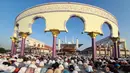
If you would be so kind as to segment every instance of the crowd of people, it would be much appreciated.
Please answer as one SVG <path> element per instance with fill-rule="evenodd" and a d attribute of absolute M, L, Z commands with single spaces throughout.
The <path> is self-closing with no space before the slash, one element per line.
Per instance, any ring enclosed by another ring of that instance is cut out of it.
<path fill-rule="evenodd" d="M 121 70 L 121 66 L 130 64 L 128 60 L 122 60 L 118 59 L 108 58 L 101 57 L 97 59 L 97 60 L 93 62 L 91 59 L 86 56 L 78 55 L 64 56 L 66 55 L 57 56 L 55 59 L 48 55 L 34 55 L 36 54 L 28 55 L 27 54 L 23 57 L 19 57 L 19 55 L 18 54 L 11 57 L 9 54 L 0 54 L 0 73 L 120 73 L 119 71 Z"/>

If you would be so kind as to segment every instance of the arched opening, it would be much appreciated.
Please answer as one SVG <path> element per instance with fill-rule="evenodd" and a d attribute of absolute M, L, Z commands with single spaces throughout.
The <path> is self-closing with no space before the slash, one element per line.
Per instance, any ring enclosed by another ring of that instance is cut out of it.
<path fill-rule="evenodd" d="M 101 25 L 101 29 L 103 33 L 104 34 L 100 34 L 102 35 L 101 38 L 104 38 L 110 36 L 111 38 L 112 33 L 111 35 L 112 29 L 111 25 L 107 22 L 105 22 Z M 96 38 L 99 39 L 99 37 Z"/>
<path fill-rule="evenodd" d="M 76 15 L 72 15 L 68 20 L 66 23 L 66 27 L 68 30 L 68 32 L 66 33 L 60 33 L 58 37 L 59 38 L 61 39 L 61 45 L 62 43 L 61 48 L 61 49 L 65 49 L 66 47 L 67 46 L 63 44 L 67 44 L 68 45 L 67 48 L 67 50 L 69 46 L 70 50 L 72 46 L 75 47 L 71 44 L 76 44 L 76 40 L 78 37 L 79 49 L 78 47 L 77 51 L 80 51 L 91 45 L 92 44 L 88 41 L 86 40 L 89 40 L 90 37 L 86 35 L 88 34 L 82 34 L 82 33 L 84 30 L 84 22 L 85 22 L 84 18 L 81 17 Z M 80 43 L 82 45 L 80 48 Z"/>
<path fill-rule="evenodd" d="M 43 17 L 35 17 L 33 20 L 34 23 L 29 26 L 32 27 L 32 34 L 28 37 L 30 37 L 36 40 L 36 42 L 34 42 L 34 45 L 37 47 L 42 47 L 42 44 L 38 44 L 41 43 L 46 43 L 44 44 L 51 47 L 52 45 L 51 46 L 52 42 L 51 44 L 52 40 L 52 39 L 51 35 L 50 37 L 51 33 L 44 33 L 44 31 L 46 26 L 45 23 L 46 25 L 45 20 Z M 44 45 L 43 49 L 45 47 Z M 38 42 L 40 43 L 35 43 Z M 39 49 L 39 51 L 40 51 L 40 50 Z"/>
<path fill-rule="evenodd" d="M 98 42 L 100 41 L 101 42 L 96 44 L 99 44 L 96 46 L 100 46 L 100 48 L 97 48 L 97 55 L 102 56 L 111 56 L 110 52 L 111 54 L 111 48 L 110 50 L 111 45 L 109 44 L 111 44 L 111 40 L 109 39 L 108 41 L 108 39 L 111 35 L 112 29 L 111 25 L 108 23 L 106 22 L 102 24 L 101 29 L 103 33 L 102 36 L 97 36 L 96 39 Z"/>

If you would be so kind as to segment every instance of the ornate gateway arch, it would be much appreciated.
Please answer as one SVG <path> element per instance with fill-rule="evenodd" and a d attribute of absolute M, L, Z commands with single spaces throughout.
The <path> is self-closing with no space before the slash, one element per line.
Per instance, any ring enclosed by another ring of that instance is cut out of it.
<path fill-rule="evenodd" d="M 19 14 L 16 18 L 15 25 L 19 25 L 19 30 L 21 34 L 20 35 L 24 37 L 27 37 L 27 33 L 31 34 L 32 33 L 32 29 L 31 26 L 37 18 L 41 18 L 45 19 L 46 24 L 45 31 L 46 32 L 52 32 L 53 34 L 54 39 L 53 44 L 53 56 L 55 56 L 55 44 L 57 43 L 54 43 L 56 40 L 56 36 L 61 32 L 68 32 L 67 28 L 66 27 L 66 23 L 71 17 L 76 16 L 80 18 L 84 21 L 84 31 L 82 32 L 87 32 L 92 38 L 93 51 L 93 57 L 95 60 L 96 54 L 94 54 L 95 51 L 97 51 L 93 48 L 95 48 L 95 38 L 97 34 L 103 34 L 102 30 L 101 28 L 104 23 L 107 23 L 110 27 L 111 33 L 111 37 L 117 38 L 118 36 L 118 24 L 116 19 L 112 14 L 101 8 L 94 6 L 86 4 L 70 2 L 53 2 L 55 3 L 50 3 L 38 5 L 34 7 L 28 9 Z M 13 34 L 16 35 L 16 33 Z"/>

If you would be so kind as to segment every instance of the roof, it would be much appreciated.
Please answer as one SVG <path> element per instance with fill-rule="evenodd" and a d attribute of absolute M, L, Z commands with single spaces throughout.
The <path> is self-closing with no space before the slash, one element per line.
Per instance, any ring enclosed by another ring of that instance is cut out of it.
<path fill-rule="evenodd" d="M 76 46 L 76 44 L 59 44 L 62 46 Z M 78 46 L 80 47 L 84 44 L 80 44 Z M 57 44 L 56 44 L 57 46 L 59 45 Z"/>

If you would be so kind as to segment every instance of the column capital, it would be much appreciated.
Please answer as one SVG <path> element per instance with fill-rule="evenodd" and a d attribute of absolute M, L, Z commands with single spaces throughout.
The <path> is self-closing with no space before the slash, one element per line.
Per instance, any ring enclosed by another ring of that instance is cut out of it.
<path fill-rule="evenodd" d="M 114 38 L 116 37 L 111 37 L 111 40 L 114 42 L 116 42 L 120 39 L 118 37 Z"/>
<path fill-rule="evenodd" d="M 53 36 L 56 37 L 57 37 L 57 35 L 61 32 L 57 29 L 53 29 L 49 30 L 51 31 Z"/>
<path fill-rule="evenodd" d="M 20 32 L 19 34 L 22 38 L 26 38 L 29 34 L 28 32 Z"/>
<path fill-rule="evenodd" d="M 89 32 L 88 35 L 92 38 L 96 38 L 97 34 L 98 35 L 100 34 L 97 32 Z"/>
<path fill-rule="evenodd" d="M 11 37 L 9 38 L 13 41 L 11 42 L 16 42 L 17 38 L 16 40 L 16 37 Z"/>
<path fill-rule="evenodd" d="M 120 41 L 117 42 L 118 46 L 120 45 Z"/>

